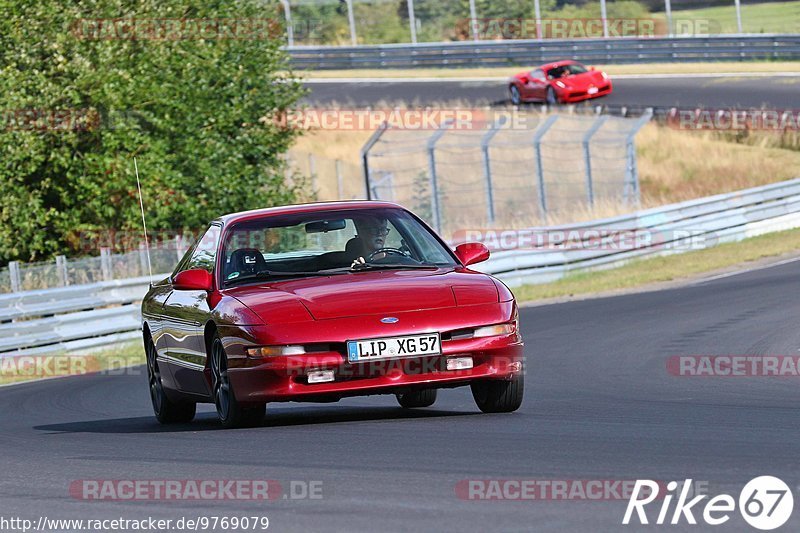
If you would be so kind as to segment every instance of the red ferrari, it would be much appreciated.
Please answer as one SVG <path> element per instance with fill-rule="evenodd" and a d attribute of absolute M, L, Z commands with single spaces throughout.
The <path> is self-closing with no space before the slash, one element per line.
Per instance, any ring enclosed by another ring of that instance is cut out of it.
<path fill-rule="evenodd" d="M 596 70 L 592 67 L 588 69 L 580 63 L 569 60 L 545 64 L 531 71 L 518 74 L 509 80 L 509 93 L 512 104 L 517 105 L 526 102 L 544 102 L 551 105 L 559 103 L 572 103 L 607 95 L 612 92 L 612 83 L 608 75 L 604 72 Z"/>
<path fill-rule="evenodd" d="M 356 395 L 394 394 L 402 408 L 431 407 L 440 388 L 470 386 L 477 406 L 484 412 L 512 412 L 520 407 L 523 396 L 523 345 L 518 326 L 518 309 L 513 295 L 502 282 L 468 267 L 489 258 L 489 250 L 481 244 L 462 244 L 453 251 L 419 218 L 396 204 L 378 202 L 336 202 L 274 208 L 227 215 L 212 222 L 203 236 L 189 249 L 171 276 L 153 285 L 142 303 L 143 334 L 151 399 L 156 418 L 163 423 L 192 421 L 198 403 L 214 403 L 223 427 L 254 425 L 263 419 L 266 403 L 292 401 L 329 402 Z"/>

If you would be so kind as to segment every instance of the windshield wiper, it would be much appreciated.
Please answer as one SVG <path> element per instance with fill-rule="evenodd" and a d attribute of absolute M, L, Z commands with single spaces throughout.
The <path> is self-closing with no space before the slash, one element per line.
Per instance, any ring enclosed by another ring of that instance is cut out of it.
<path fill-rule="evenodd" d="M 389 264 L 356 263 L 349 269 L 354 272 L 372 270 L 395 269 L 418 269 L 429 270 L 442 268 L 438 265 L 424 264 L 403 264 L 401 263 Z"/>

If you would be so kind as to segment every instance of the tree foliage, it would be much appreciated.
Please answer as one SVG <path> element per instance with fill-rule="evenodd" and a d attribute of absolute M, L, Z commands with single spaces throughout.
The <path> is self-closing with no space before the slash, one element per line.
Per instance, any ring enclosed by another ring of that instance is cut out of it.
<path fill-rule="evenodd" d="M 296 194 L 284 185 L 281 156 L 292 141 L 294 133 L 263 117 L 293 106 L 303 90 L 288 72 L 281 31 L 257 30 L 234 35 L 213 28 L 216 20 L 221 28 L 235 20 L 259 25 L 283 17 L 276 4 L 244 0 L 207 0 L 190 7 L 177 0 L 80 0 L 72 3 L 55 0 L 0 0 L 0 107 L 4 123 L 0 131 L 0 261 L 36 259 L 75 251 L 78 232 L 136 229 L 140 223 L 132 157 L 137 156 L 149 222 L 153 229 L 196 229 L 221 213 L 291 202 Z M 205 33 L 188 29 L 161 39 L 154 33 L 127 33 L 124 26 L 105 25 L 105 33 L 96 31 L 98 18 L 130 21 L 206 21 Z"/>

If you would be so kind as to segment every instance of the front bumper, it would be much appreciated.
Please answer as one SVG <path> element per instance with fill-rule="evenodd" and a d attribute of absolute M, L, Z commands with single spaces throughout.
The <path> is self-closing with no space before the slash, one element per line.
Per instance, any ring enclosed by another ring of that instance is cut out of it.
<path fill-rule="evenodd" d="M 563 103 L 574 103 L 600 97 L 608 95 L 612 93 L 613 89 L 611 82 L 609 82 L 607 86 L 598 87 L 598 92 L 593 94 L 589 94 L 588 91 L 572 91 L 563 89 L 560 91 L 559 98 Z"/>
<path fill-rule="evenodd" d="M 444 388 L 461 386 L 477 379 L 510 379 L 523 371 L 523 342 L 518 332 L 496 337 L 441 340 L 442 355 L 388 359 L 351 364 L 347 359 L 344 347 L 345 340 L 435 331 L 446 332 L 472 325 L 462 316 L 454 317 L 452 310 L 426 313 L 423 321 L 418 314 L 413 321 L 399 313 L 400 323 L 414 324 L 405 330 L 387 331 L 388 327 L 372 328 L 370 317 L 324 321 L 303 325 L 291 334 L 292 327 L 279 328 L 282 344 L 305 344 L 332 339 L 329 349 L 297 356 L 281 356 L 253 359 L 246 357 L 243 350 L 251 341 L 234 340 L 229 336 L 226 345 L 229 361 L 229 376 L 238 401 L 245 403 L 255 403 L 289 401 L 332 401 L 343 397 L 376 394 L 389 394 L 417 388 Z M 488 306 L 471 306 L 474 325 L 506 322 L 515 318 L 516 310 L 513 302 Z M 472 357 L 473 368 L 460 370 L 447 370 L 447 360 L 456 357 Z M 321 370 L 334 371 L 334 381 L 322 383 L 308 383 L 308 373 Z"/>

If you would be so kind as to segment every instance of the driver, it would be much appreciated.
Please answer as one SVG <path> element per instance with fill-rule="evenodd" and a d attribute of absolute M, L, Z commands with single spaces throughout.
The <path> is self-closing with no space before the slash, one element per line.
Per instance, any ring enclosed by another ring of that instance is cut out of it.
<path fill-rule="evenodd" d="M 377 251 L 385 248 L 386 238 L 390 231 L 387 219 L 373 216 L 368 216 L 354 220 L 357 232 L 357 238 L 361 241 L 365 258 Z M 382 259 L 386 254 L 378 254 L 372 259 Z"/>

